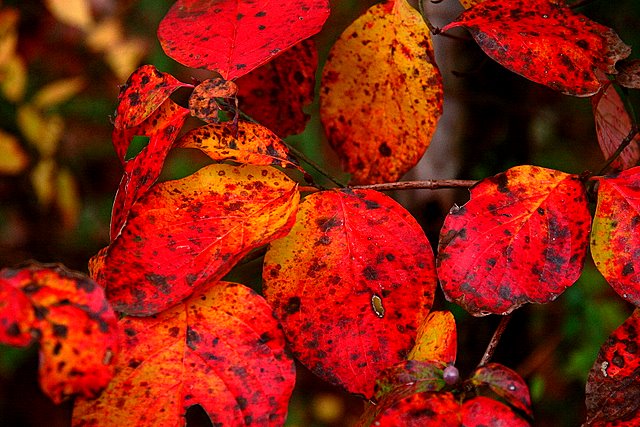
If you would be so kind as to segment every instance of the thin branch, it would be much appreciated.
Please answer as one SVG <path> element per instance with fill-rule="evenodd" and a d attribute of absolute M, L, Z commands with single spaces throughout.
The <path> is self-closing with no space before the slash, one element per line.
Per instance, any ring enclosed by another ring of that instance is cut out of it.
<path fill-rule="evenodd" d="M 572 9 L 580 8 L 599 0 L 580 0 L 570 5 L 569 7 Z"/>
<path fill-rule="evenodd" d="M 486 365 L 490 361 L 505 330 L 512 317 L 512 312 L 510 314 L 503 316 L 491 339 L 483 356 L 478 366 L 479 367 Z"/>
<path fill-rule="evenodd" d="M 640 131 L 638 124 L 633 124 L 627 136 L 623 140 L 617 149 L 608 159 L 597 175 L 603 175 L 609 167 L 621 154 L 633 140 Z"/>
<path fill-rule="evenodd" d="M 400 182 L 376 184 L 353 186 L 350 188 L 359 189 L 368 189 L 380 191 L 404 190 L 413 189 L 427 189 L 432 190 L 450 188 L 468 188 L 476 184 L 479 181 L 471 180 L 461 180 L 445 179 L 443 180 L 406 181 Z"/>

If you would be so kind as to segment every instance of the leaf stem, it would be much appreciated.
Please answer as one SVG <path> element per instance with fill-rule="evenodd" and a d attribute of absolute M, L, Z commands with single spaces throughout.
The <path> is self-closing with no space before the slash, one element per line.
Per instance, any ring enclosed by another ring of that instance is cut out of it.
<path fill-rule="evenodd" d="M 637 123 L 634 123 L 631 128 L 627 136 L 623 139 L 621 143 L 617 149 L 608 159 L 600 170 L 597 175 L 603 175 L 609 167 L 621 154 L 633 140 L 640 131 L 640 128 Z"/>
<path fill-rule="evenodd" d="M 504 332 L 512 317 L 513 312 L 509 314 L 504 316 L 503 316 L 490 341 L 484 354 L 477 367 L 480 367 L 485 365 L 490 361 L 493 356 L 499 342 Z"/>
<path fill-rule="evenodd" d="M 404 181 L 400 182 L 376 184 L 352 186 L 350 188 L 359 189 L 368 189 L 380 191 L 405 190 L 412 189 L 427 189 L 432 190 L 450 188 L 468 188 L 476 184 L 479 181 L 471 180 L 442 179 L 444 180 Z"/>

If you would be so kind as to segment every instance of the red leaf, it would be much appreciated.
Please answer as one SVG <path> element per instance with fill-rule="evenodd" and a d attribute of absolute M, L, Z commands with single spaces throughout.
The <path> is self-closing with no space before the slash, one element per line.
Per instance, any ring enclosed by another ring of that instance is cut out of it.
<path fill-rule="evenodd" d="M 584 187 L 577 176 L 534 166 L 519 166 L 484 180 L 471 189 L 471 200 L 462 207 L 454 207 L 446 218 L 441 232 L 438 259 L 438 275 L 446 298 L 459 304 L 476 317 L 489 314 L 507 314 L 527 302 L 544 303 L 553 300 L 576 281 L 581 272 L 587 249 L 590 219 Z"/>
<path fill-rule="evenodd" d="M 312 39 L 307 39 L 289 49 L 273 60 L 236 81 L 239 88 L 238 97 L 242 111 L 281 137 L 300 133 L 305 129 L 309 116 L 302 110 L 314 100 L 315 76 L 318 60 L 315 44 Z"/>
<path fill-rule="evenodd" d="M 292 225 L 299 198 L 297 184 L 276 169 L 254 166 L 210 165 L 183 179 L 156 184 L 133 205 L 128 219 L 121 232 L 105 253 L 98 254 L 99 259 L 93 262 L 93 270 L 97 281 L 107 289 L 107 295 L 114 308 L 118 311 L 134 315 L 151 315 L 172 306 L 190 295 L 205 283 L 218 280 L 250 251 L 286 234 Z"/>
<path fill-rule="evenodd" d="M 218 103 L 215 98 L 231 98 L 235 99 L 238 89 L 235 83 L 231 81 L 227 81 L 220 78 L 216 78 L 206 80 L 196 86 L 189 99 L 189 108 L 192 115 L 208 123 L 218 123 L 220 120 L 218 116 L 218 112 L 223 109 Z"/>
<path fill-rule="evenodd" d="M 529 423 L 517 415 L 512 409 L 496 400 L 483 396 L 479 396 L 465 402 L 462 406 L 462 420 L 461 425 L 465 427 L 483 427 L 487 426 L 494 427 L 529 427 Z"/>
<path fill-rule="evenodd" d="M 278 2 L 258 2 L 247 0 L 178 0 L 160 23 L 158 35 L 161 44 L 167 55 L 184 65 L 196 68 L 204 68 L 219 72 L 225 80 L 232 80 L 248 73 L 295 44 L 319 32 L 329 15 L 329 2 L 325 0 L 301 0 Z"/>
<path fill-rule="evenodd" d="M 617 68 L 619 72 L 616 76 L 616 82 L 625 87 L 635 89 L 640 89 L 640 59 L 633 60 L 629 60 L 623 61 L 619 63 Z"/>
<path fill-rule="evenodd" d="M 612 84 L 605 84 L 601 92 L 592 98 L 592 102 L 599 145 L 606 159 L 612 156 L 630 132 L 632 128 L 632 121 L 620 97 Z M 636 136 L 610 166 L 617 170 L 623 170 L 635 166 L 640 158 L 640 136 Z"/>
<path fill-rule="evenodd" d="M 126 318 L 120 321 L 122 352 L 118 360 L 117 375 L 98 400 L 78 400 L 74 410 L 73 426 L 125 426 L 142 425 L 165 426 L 185 426 L 184 415 L 189 407 L 198 404 L 206 411 L 214 425 L 283 425 L 286 416 L 288 401 L 295 383 L 295 366 L 284 348 L 284 337 L 269 305 L 253 291 L 241 285 L 220 282 L 202 294 L 193 297 L 170 310 L 150 318 Z"/>
<path fill-rule="evenodd" d="M 598 202 L 592 227 L 591 238 L 591 252 L 597 268 L 616 292 L 626 300 L 640 307 L 640 289 L 638 285 L 640 278 L 640 258 L 638 250 L 640 246 L 640 231 L 638 227 L 640 223 L 640 167 L 634 167 L 620 173 L 616 176 L 599 178 Z"/>
<path fill-rule="evenodd" d="M 414 394 L 396 402 L 393 406 L 388 407 L 370 423 L 360 423 L 359 426 L 368 426 L 391 427 L 397 426 L 410 427 L 421 427 L 425 426 L 438 427 L 460 427 L 460 406 L 453 394 L 449 393 L 442 393 L 424 392 Z"/>
<path fill-rule="evenodd" d="M 118 101 L 119 101 L 114 122 L 115 128 L 120 130 L 134 127 L 139 125 L 153 113 L 177 89 L 181 87 L 194 87 L 189 84 L 180 82 L 170 74 L 161 72 L 151 65 L 143 65 L 131 74 L 125 85 L 121 86 Z M 119 158 L 124 162 L 128 146 L 128 140 L 125 144 L 115 144 L 115 148 Z"/>
<path fill-rule="evenodd" d="M 624 44 L 613 30 L 574 12 L 562 2 L 553 2 L 549 0 L 487 0 L 462 13 L 458 19 L 444 27 L 443 31 L 458 27 L 466 27 L 487 55 L 508 69 L 533 81 L 570 95 L 589 96 L 598 92 L 602 85 L 594 71 L 599 70 L 609 74 L 616 74 L 614 65 L 618 60 L 626 58 L 631 52 L 631 48 Z"/>
<path fill-rule="evenodd" d="M 408 359 L 424 361 L 440 361 L 446 364 L 452 364 L 456 361 L 457 347 L 457 334 L 455 320 L 452 313 L 448 311 L 437 311 L 429 314 L 427 318 L 420 326 L 417 332 L 416 344 L 409 354 Z"/>
<path fill-rule="evenodd" d="M 638 351 L 640 344 L 640 310 L 636 309 L 630 317 L 610 335 L 608 339 L 602 347 L 588 377 L 586 388 L 587 421 L 584 426 L 603 426 L 636 425 L 640 422 L 640 359 Z"/>
<path fill-rule="evenodd" d="M 139 125 L 129 129 L 114 129 L 113 140 L 117 142 L 115 146 L 129 144 L 135 135 L 143 135 L 149 137 L 149 143 L 136 157 L 127 161 L 124 166 L 125 170 L 116 195 L 113 208 L 111 222 L 111 241 L 116 238 L 124 225 L 132 205 L 149 190 L 161 173 L 165 159 L 187 116 L 189 111 L 170 100 L 166 100 L 152 115 Z"/>
<path fill-rule="evenodd" d="M 96 397 L 112 378 L 114 370 L 113 359 L 117 351 L 116 317 L 106 301 L 103 289 L 89 278 L 56 265 L 44 265 L 33 263 L 18 269 L 4 269 L 0 271 L 0 343 L 23 346 L 28 344 L 32 337 L 40 342 L 40 383 L 43 390 L 56 404 L 76 393 L 91 398 Z"/>
<path fill-rule="evenodd" d="M 498 363 L 490 363 L 477 369 L 474 372 L 470 380 L 474 386 L 479 387 L 486 385 L 497 395 L 512 406 L 520 410 L 528 416 L 532 416 L 531 403 L 529 390 L 523 379 L 514 371 Z"/>
<path fill-rule="evenodd" d="M 436 281 L 431 247 L 420 226 L 399 204 L 383 194 L 370 190 L 322 191 L 308 196 L 301 205 L 295 225 L 286 237 L 273 242 L 265 257 L 263 276 L 265 297 L 273 306 L 282 323 L 293 351 L 300 361 L 321 377 L 350 391 L 369 397 L 373 394 L 374 382 L 380 370 L 400 361 L 413 345 L 417 328 L 426 315 L 432 302 Z"/>

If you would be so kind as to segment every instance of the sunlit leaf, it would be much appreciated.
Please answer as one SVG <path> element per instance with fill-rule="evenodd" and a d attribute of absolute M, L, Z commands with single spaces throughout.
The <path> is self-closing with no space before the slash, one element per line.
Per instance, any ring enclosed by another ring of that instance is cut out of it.
<path fill-rule="evenodd" d="M 448 364 L 452 364 L 456 361 L 457 347 L 457 334 L 455 320 L 452 313 L 448 311 L 437 311 L 429 314 L 425 321 L 419 327 L 417 333 L 416 344 L 409 354 L 407 358 L 412 360 L 425 361 L 440 361 Z"/>
<path fill-rule="evenodd" d="M 433 256 L 429 242 L 413 217 L 392 199 L 372 190 L 346 190 L 326 191 L 309 195 L 300 206 L 295 226 L 286 237 L 272 242 L 266 255 L 263 273 L 263 289 L 265 296 L 281 320 L 292 349 L 299 360 L 319 376 L 352 392 L 372 397 L 375 380 L 380 371 L 404 358 L 414 343 L 417 328 L 426 316 L 431 305 L 436 284 Z"/>
<path fill-rule="evenodd" d="M 502 427 L 529 427 L 530 424 L 518 415 L 510 408 L 504 404 L 496 400 L 483 396 L 479 396 L 466 401 L 462 404 L 461 417 L 461 426 L 468 427 L 483 427 L 487 426 Z"/>
<path fill-rule="evenodd" d="M 475 370 L 470 379 L 471 383 L 476 387 L 487 386 L 497 395 L 512 406 L 520 410 L 528 416 L 532 416 L 531 401 L 528 387 L 522 378 L 514 371 L 498 363 L 490 363 Z"/>
<path fill-rule="evenodd" d="M 26 168 L 29 163 L 29 157 L 15 136 L 0 130 L 0 153 L 3 153 L 0 157 L 0 174 L 13 175 L 20 174 Z"/>
<path fill-rule="evenodd" d="M 544 303 L 553 300 L 576 281 L 581 273 L 587 249 L 589 228 L 591 220 L 584 187 L 578 176 L 534 166 L 518 166 L 492 177 L 483 180 L 471 189 L 471 200 L 462 207 L 454 206 L 447 217 L 441 231 L 438 258 L 438 277 L 447 298 L 457 303 L 475 316 L 490 314 L 507 314 L 527 302 Z"/>
<path fill-rule="evenodd" d="M 640 59 L 633 60 L 623 61 L 618 64 L 617 68 L 619 72 L 616 76 L 616 81 L 622 86 L 629 88 L 636 89 L 640 89 Z"/>
<path fill-rule="evenodd" d="M 570 95 L 589 96 L 598 92 L 602 85 L 595 72 L 599 70 L 609 74 L 616 74 L 614 63 L 630 55 L 631 49 L 623 43 L 613 30 L 572 11 L 564 2 L 555 2 L 548 0 L 487 0 L 462 13 L 457 20 L 443 27 L 443 31 L 458 27 L 466 27 L 486 54 L 506 68 L 531 80 Z"/>
<path fill-rule="evenodd" d="M 55 18 L 64 23 L 84 30 L 88 30 L 94 22 L 91 13 L 91 2 L 88 0 L 46 0 L 45 4 Z"/>
<path fill-rule="evenodd" d="M 149 137 L 149 142 L 135 158 L 124 161 L 124 173 L 119 186 L 114 203 L 111 221 L 111 240 L 115 239 L 123 226 L 133 203 L 146 193 L 160 175 L 167 155 L 173 144 L 189 112 L 188 110 L 167 99 L 153 114 L 137 126 L 127 129 L 113 129 L 113 142 L 117 150 L 121 151 L 123 147 L 128 147 L 135 135 L 143 135 Z"/>
<path fill-rule="evenodd" d="M 55 114 L 44 114 L 41 110 L 30 104 L 21 104 L 17 110 L 17 124 L 22 134 L 28 142 L 35 146 L 42 157 L 47 158 L 51 157 L 56 152 L 63 134 L 64 128 L 64 122 L 61 115 Z"/>
<path fill-rule="evenodd" d="M 132 206 L 130 214 L 121 232 L 109 248 L 104 259 L 95 261 L 94 270 L 97 281 L 106 287 L 109 300 L 117 311 L 135 315 L 150 315 L 163 310 L 183 300 L 207 282 L 218 280 L 250 251 L 286 234 L 292 225 L 299 198 L 297 184 L 276 169 L 256 166 L 233 166 L 220 164 L 207 166 L 183 179 L 156 184 Z"/>
<path fill-rule="evenodd" d="M 218 114 L 219 111 L 223 110 L 215 98 L 231 98 L 236 99 L 238 88 L 234 82 L 225 80 L 220 78 L 207 79 L 195 87 L 189 99 L 189 108 L 192 115 L 208 123 L 218 123 L 220 120 Z"/>
<path fill-rule="evenodd" d="M 0 69 L 10 58 L 15 56 L 18 37 L 17 30 L 17 26 L 19 19 L 19 14 L 18 10 L 10 7 L 5 7 L 0 10 Z"/>
<path fill-rule="evenodd" d="M 637 308 L 626 321 L 612 333 L 602 347 L 588 377 L 586 388 L 587 421 L 584 426 L 611 426 L 636 425 L 640 420 L 640 355 L 637 351 L 640 347 L 640 312 Z"/>
<path fill-rule="evenodd" d="M 623 141 L 628 135 L 632 128 L 632 122 L 630 117 L 626 110 L 622 100 L 615 89 L 612 84 L 606 84 L 601 92 L 592 98 L 592 102 L 599 145 L 606 159 L 613 155 Z M 636 136 L 611 165 L 612 169 L 623 170 L 635 166 L 640 158 L 640 134 Z"/>
<path fill-rule="evenodd" d="M 325 0 L 301 0 L 278 2 L 258 2 L 247 0 L 177 0 L 159 25 L 158 35 L 162 46 L 167 55 L 184 65 L 195 68 L 204 68 L 219 72 L 225 80 L 232 80 L 245 74 L 265 63 L 273 57 L 297 43 L 319 32 L 329 14 L 329 2 Z"/>
<path fill-rule="evenodd" d="M 382 408 L 372 407 L 377 413 L 369 422 L 366 411 L 357 427 L 378 426 L 389 427 L 393 426 L 416 427 L 426 426 L 443 427 L 461 427 L 460 405 L 453 394 L 448 392 L 441 393 L 427 392 L 413 394 Z"/>
<path fill-rule="evenodd" d="M 640 236 L 638 228 L 640 224 L 640 167 L 635 167 L 624 171 L 615 176 L 599 178 L 598 197 L 598 202 L 593 223 L 591 235 L 591 252 L 597 268 L 616 292 L 625 299 L 640 307 L 640 289 L 638 282 L 640 275 Z"/>
<path fill-rule="evenodd" d="M 55 201 L 62 220 L 63 227 L 68 230 L 76 226 L 77 224 L 81 209 L 81 198 L 79 192 L 78 184 L 73 174 L 66 168 L 59 169 L 56 179 L 56 194 Z"/>
<path fill-rule="evenodd" d="M 321 119 L 329 141 L 340 157 L 344 169 L 352 174 L 355 183 L 368 183 L 396 181 L 419 161 L 429 144 L 442 110 L 443 87 L 440 75 L 435 63 L 429 30 L 419 13 L 404 0 L 397 0 L 373 6 L 346 29 L 331 50 L 323 72 L 320 95 L 321 107 Z"/>
<path fill-rule="evenodd" d="M 78 400 L 74 409 L 73 426 L 184 426 L 186 409 L 194 405 L 200 405 L 210 417 L 214 426 L 283 425 L 287 410 L 287 405 L 295 380 L 294 364 L 284 347 L 284 337 L 269 305 L 259 295 L 242 285 L 220 282 L 208 290 L 157 316 L 145 318 L 125 318 L 120 322 L 122 351 L 118 359 L 116 376 L 98 400 Z"/>
<path fill-rule="evenodd" d="M 43 207 L 50 206 L 54 199 L 56 194 L 55 184 L 57 169 L 55 161 L 50 158 L 39 161 L 32 169 L 30 175 L 30 180 L 39 204 Z"/>
<path fill-rule="evenodd" d="M 40 89 L 33 97 L 32 102 L 34 106 L 40 109 L 45 109 L 47 108 L 68 100 L 77 94 L 86 86 L 85 78 L 80 76 L 58 80 L 47 85 Z"/>
<path fill-rule="evenodd" d="M 29 343 L 28 336 L 40 342 L 40 383 L 43 390 L 54 402 L 59 403 L 73 394 L 81 394 L 92 399 L 109 383 L 114 371 L 113 360 L 117 351 L 116 317 L 106 301 L 103 289 L 87 277 L 67 270 L 59 265 L 43 265 L 32 263 L 22 268 L 0 270 L 0 293 L 3 297 L 0 301 L 0 338 L 3 343 L 23 346 Z"/>
<path fill-rule="evenodd" d="M 4 63 L 0 64 L 0 90 L 5 98 L 10 101 L 16 103 L 23 99 L 27 82 L 27 68 L 25 62 L 19 55 L 11 55 Z"/>
<path fill-rule="evenodd" d="M 238 96 L 241 110 L 255 120 L 281 137 L 300 133 L 304 130 L 309 117 L 302 109 L 307 106 L 314 100 L 315 76 L 318 60 L 316 48 L 312 39 L 308 39 L 295 45 L 273 60 L 236 81 L 239 88 Z"/>

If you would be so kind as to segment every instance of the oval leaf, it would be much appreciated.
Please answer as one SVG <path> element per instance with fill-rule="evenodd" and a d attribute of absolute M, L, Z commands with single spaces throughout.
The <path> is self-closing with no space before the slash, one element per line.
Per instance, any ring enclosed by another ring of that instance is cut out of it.
<path fill-rule="evenodd" d="M 638 350 L 640 346 L 640 310 L 636 309 L 630 317 L 618 328 L 611 334 L 601 349 L 588 377 L 586 388 L 587 421 L 584 425 L 593 426 L 636 425 L 640 420 L 640 359 Z"/>
<path fill-rule="evenodd" d="M 443 85 L 435 60 L 429 30 L 419 13 L 404 0 L 396 0 L 374 6 L 347 28 L 332 48 L 323 72 L 321 88 L 321 119 L 331 145 L 338 153 L 346 171 L 352 173 L 353 183 L 369 183 L 396 181 L 419 161 L 429 144 L 442 111 Z"/>
<path fill-rule="evenodd" d="M 117 320 L 106 300 L 103 289 L 90 279 L 78 273 L 72 272 L 58 265 L 44 265 L 32 263 L 23 268 L 0 270 L 0 341 L 7 344 L 22 346 L 27 345 L 32 337 L 40 341 L 40 384 L 43 390 L 56 404 L 75 394 L 81 394 L 90 398 L 96 397 L 108 384 L 114 373 L 113 359 L 117 351 Z"/>
<path fill-rule="evenodd" d="M 416 343 L 414 347 L 408 355 L 408 359 L 422 361 L 440 361 L 448 364 L 452 364 L 456 361 L 457 347 L 457 334 L 455 320 L 452 313 L 448 311 L 439 311 L 431 313 L 418 329 Z"/>
<path fill-rule="evenodd" d="M 220 282 L 202 294 L 193 297 L 172 309 L 150 318 L 126 318 L 120 321 L 122 351 L 117 364 L 117 374 L 105 392 L 96 400 L 78 400 L 74 409 L 73 426 L 120 426 L 129 425 L 184 426 L 186 409 L 199 404 L 206 412 L 214 425 L 283 425 L 286 416 L 288 401 L 295 383 L 295 367 L 284 347 L 284 337 L 269 305 L 259 295 L 242 285 Z"/>
<path fill-rule="evenodd" d="M 224 108 L 217 102 L 216 98 L 231 98 L 235 99 L 238 91 L 238 88 L 234 82 L 225 80 L 220 78 L 207 79 L 195 87 L 189 99 L 189 108 L 192 115 L 208 123 L 218 123 L 220 120 L 218 113 Z"/>
<path fill-rule="evenodd" d="M 562 2 L 555 2 L 548 0 L 486 0 L 462 13 L 457 20 L 443 27 L 442 31 L 465 26 L 485 53 L 506 68 L 531 80 L 567 94 L 577 96 L 589 96 L 598 92 L 602 84 L 594 71 L 599 70 L 609 74 L 616 74 L 615 64 L 618 60 L 626 58 L 631 52 L 630 47 L 624 44 L 613 30 L 574 12 Z"/>
<path fill-rule="evenodd" d="M 465 427 L 483 427 L 487 426 L 496 427 L 529 427 L 529 423 L 517 415 L 512 409 L 498 401 L 484 396 L 478 396 L 463 403 L 461 412 L 462 418 L 461 425 Z"/>
<path fill-rule="evenodd" d="M 598 199 L 591 235 L 591 250 L 596 266 L 614 290 L 623 298 L 637 306 L 640 306 L 640 288 L 637 283 L 640 278 L 640 231 L 638 227 L 640 223 L 640 167 L 635 167 L 622 172 L 616 176 L 602 178 L 599 180 Z"/>
<path fill-rule="evenodd" d="M 296 183 L 277 170 L 271 168 L 252 166 L 210 165 L 183 179 L 157 184 L 132 207 L 130 215 L 121 233 L 109 247 L 103 260 L 94 264 L 100 266 L 95 273 L 96 280 L 106 288 L 109 300 L 117 311 L 135 315 L 152 315 L 169 307 L 189 296 L 205 283 L 218 280 L 250 251 L 286 234 L 291 226 L 299 199 Z"/>
<path fill-rule="evenodd" d="M 443 393 L 424 392 L 414 394 L 396 401 L 392 405 L 388 405 L 383 408 L 370 407 L 378 413 L 370 422 L 366 411 L 357 426 L 393 426 L 416 427 L 426 426 L 441 427 L 461 427 L 460 406 L 453 394 L 447 392 Z"/>
<path fill-rule="evenodd" d="M 590 218 L 584 186 L 577 176 L 534 166 L 519 166 L 482 181 L 471 189 L 471 200 L 462 207 L 454 207 L 445 220 L 440 237 L 438 260 L 438 274 L 446 298 L 459 304 L 473 315 L 506 314 L 528 302 L 541 303 L 552 301 L 579 278 L 587 250 Z"/>
<path fill-rule="evenodd" d="M 329 15 L 329 2 L 325 0 L 300 0 L 280 2 L 257 2 L 250 0 L 177 0 L 161 22 L 158 31 L 158 37 L 163 48 L 167 55 L 184 65 L 196 68 L 204 68 L 219 72 L 225 80 L 232 80 L 245 74 L 265 63 L 273 57 L 297 43 L 319 32 Z"/>
<path fill-rule="evenodd" d="M 436 283 L 432 250 L 424 233 L 413 217 L 392 199 L 372 190 L 346 190 L 326 191 L 309 195 L 301 205 L 295 225 L 289 235 L 272 243 L 266 255 L 263 275 L 265 296 L 280 318 L 294 353 L 300 361 L 321 377 L 352 392 L 371 397 L 378 372 L 402 359 L 413 345 L 417 328 L 427 314 L 432 302 Z"/>
<path fill-rule="evenodd" d="M 471 383 L 477 387 L 486 386 L 512 406 L 522 411 L 528 416 L 532 416 L 530 393 L 526 383 L 516 372 L 498 363 L 490 363 L 475 370 L 470 379 Z"/>

